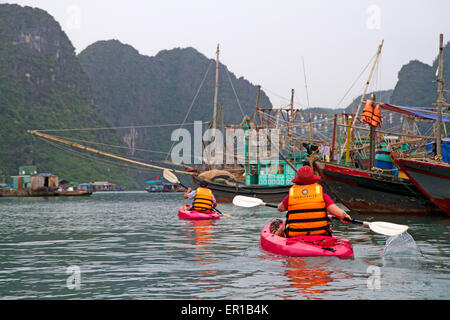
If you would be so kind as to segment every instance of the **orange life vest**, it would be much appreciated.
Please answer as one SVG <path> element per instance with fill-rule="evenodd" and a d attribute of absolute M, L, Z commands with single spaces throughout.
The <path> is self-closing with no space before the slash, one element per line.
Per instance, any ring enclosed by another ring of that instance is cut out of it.
<path fill-rule="evenodd" d="M 381 122 L 381 108 L 380 104 L 376 104 L 375 108 L 374 108 L 372 117 L 371 126 L 377 127 L 380 126 Z"/>
<path fill-rule="evenodd" d="M 303 235 L 331 235 L 331 230 L 326 210 L 326 204 L 323 195 L 323 188 L 318 183 L 307 185 L 295 185 L 290 188 L 288 202 L 288 209 L 285 233 L 287 237 L 291 237 Z"/>
<path fill-rule="evenodd" d="M 372 117 L 374 109 L 373 106 L 374 102 L 372 100 L 368 99 L 367 98 L 363 111 L 362 118 L 362 122 L 371 125 L 372 121 Z"/>
<path fill-rule="evenodd" d="M 207 188 L 202 187 L 198 187 L 200 188 L 197 188 L 192 207 L 192 209 L 200 211 L 209 210 L 213 209 L 213 194 L 211 190 Z"/>

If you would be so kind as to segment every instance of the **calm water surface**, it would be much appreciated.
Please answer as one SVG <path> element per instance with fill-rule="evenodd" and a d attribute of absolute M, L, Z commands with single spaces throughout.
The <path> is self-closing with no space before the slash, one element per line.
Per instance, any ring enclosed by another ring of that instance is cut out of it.
<path fill-rule="evenodd" d="M 354 260 L 342 260 L 335 258 L 289 258 L 272 255 L 261 250 L 259 246 L 260 229 L 273 217 L 285 217 L 274 209 L 261 207 L 248 209 L 238 208 L 230 204 L 219 204 L 218 209 L 233 216 L 214 221 L 192 222 L 178 219 L 177 210 L 183 202 L 182 194 L 151 194 L 144 192 L 106 192 L 94 194 L 90 197 L 22 198 L 0 198 L 0 298 L 7 299 L 272 299 L 450 299 L 450 218 L 442 217 L 351 216 L 360 219 L 400 223 L 410 225 L 409 233 L 415 240 L 417 250 L 397 248 L 382 256 L 387 238 L 358 225 L 333 222 L 335 235 L 352 240 L 355 254 Z"/>

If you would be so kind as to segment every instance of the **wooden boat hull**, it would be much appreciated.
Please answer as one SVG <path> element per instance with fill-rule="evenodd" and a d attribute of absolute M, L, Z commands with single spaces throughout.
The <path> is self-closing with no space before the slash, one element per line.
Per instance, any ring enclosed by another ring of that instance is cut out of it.
<path fill-rule="evenodd" d="M 217 202 L 231 202 L 236 195 L 240 195 L 252 197 L 256 197 L 261 199 L 265 202 L 279 202 L 283 200 L 288 194 L 291 185 L 279 186 L 247 186 L 241 185 L 237 186 L 227 185 L 207 181 L 208 187 L 212 190 Z M 195 176 L 192 177 L 194 188 L 198 188 L 201 181 L 205 181 Z"/>
<path fill-rule="evenodd" d="M 450 215 L 450 165 L 443 163 L 436 163 L 410 159 L 402 158 L 393 159 L 396 164 L 425 195 L 443 211 L 448 215 Z"/>
<path fill-rule="evenodd" d="M 375 173 L 370 171 L 351 168 L 335 164 L 318 161 L 314 163 L 316 169 L 319 173 L 325 186 L 344 205 L 353 212 L 364 214 L 380 214 L 384 213 L 389 214 L 442 214 L 443 212 L 418 189 L 412 182 L 407 179 L 395 178 L 389 175 Z"/>
<path fill-rule="evenodd" d="M 57 191 L 57 195 L 60 196 L 90 196 L 92 193 L 92 191 L 80 190 L 76 190 L 78 191 Z"/>

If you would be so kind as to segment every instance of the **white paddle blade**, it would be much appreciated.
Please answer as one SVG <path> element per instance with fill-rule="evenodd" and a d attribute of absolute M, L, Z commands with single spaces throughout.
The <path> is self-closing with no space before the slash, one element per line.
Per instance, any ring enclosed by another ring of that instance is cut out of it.
<path fill-rule="evenodd" d="M 171 172 L 170 170 L 166 169 L 164 169 L 163 172 L 163 176 L 166 180 L 170 182 L 170 183 L 177 184 L 179 183 L 179 181 L 176 175 Z"/>
<path fill-rule="evenodd" d="M 249 197 L 239 195 L 234 197 L 233 202 L 234 205 L 242 207 L 254 207 L 259 206 L 264 204 L 264 203 L 261 199 Z"/>
<path fill-rule="evenodd" d="M 368 225 L 371 230 L 377 233 L 383 234 L 389 236 L 395 236 L 401 234 L 407 230 L 409 226 L 397 224 L 385 222 L 370 222 Z"/>

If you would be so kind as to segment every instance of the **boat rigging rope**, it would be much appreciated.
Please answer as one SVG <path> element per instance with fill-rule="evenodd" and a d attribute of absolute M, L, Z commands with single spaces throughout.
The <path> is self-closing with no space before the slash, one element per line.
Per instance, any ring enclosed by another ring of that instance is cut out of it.
<path fill-rule="evenodd" d="M 290 102 L 292 100 L 281 95 L 276 93 L 265 87 L 261 86 L 261 87 L 263 90 L 268 92 L 276 96 L 277 96 L 277 97 Z M 301 103 L 299 103 L 297 104 L 301 107 L 307 108 L 307 106 Z M 294 104 L 294 109 L 295 107 L 295 102 Z M 295 96 L 295 91 L 294 94 Z"/>
<path fill-rule="evenodd" d="M 180 128 L 182 128 L 189 115 L 192 108 L 195 102 L 204 83 L 206 79 L 208 73 L 211 67 L 212 63 L 212 61 L 211 60 L 198 89 L 189 107 L 182 124 L 181 124 Z M 170 150 L 167 153 L 166 160 L 168 160 L 170 154 L 176 142 L 174 141 L 171 146 Z"/>
<path fill-rule="evenodd" d="M 130 129 L 135 128 L 133 129 L 144 128 L 165 127 L 176 126 L 180 126 L 180 124 L 155 124 L 153 125 L 149 125 L 127 126 L 105 127 L 86 128 L 82 128 L 62 129 L 41 129 L 33 130 L 31 131 L 42 132 L 46 132 L 65 131 L 86 131 L 103 130 L 107 130 L 126 129 Z M 181 125 L 194 125 L 194 123 L 184 123 Z M 202 123 L 206 123 L 208 122 L 204 122 Z"/>
<path fill-rule="evenodd" d="M 37 138 L 53 146 L 54 147 L 63 151 L 75 154 L 77 157 L 91 161 L 95 161 L 99 163 L 107 164 L 114 167 L 122 169 L 132 169 L 140 171 L 146 170 L 147 171 L 151 171 L 156 169 L 151 168 L 132 166 L 134 165 L 124 164 L 122 165 L 116 162 L 109 160 L 96 158 L 95 156 L 90 156 L 79 151 L 77 151 L 73 149 L 67 148 L 43 138 L 39 137 Z"/>
<path fill-rule="evenodd" d="M 371 59 L 370 59 L 368 63 L 361 72 L 341 99 L 336 105 L 335 108 L 336 108 L 339 106 L 349 93 L 357 82 L 358 82 L 361 77 L 366 70 L 375 58 L 376 56 L 376 54 L 375 53 Z"/>
<path fill-rule="evenodd" d="M 243 109 L 241 105 L 238 97 L 232 82 L 229 72 L 227 68 L 225 68 L 227 72 L 228 78 L 234 94 L 239 107 L 242 115 L 244 118 L 245 116 Z"/>
<path fill-rule="evenodd" d="M 110 147 L 119 148 L 130 150 L 131 150 L 131 148 L 127 146 L 121 146 L 108 144 L 86 140 L 78 139 L 70 137 L 71 138 L 63 136 L 53 135 L 54 137 L 66 139 L 68 141 L 74 142 L 73 141 L 88 143 Z M 166 154 L 166 152 L 147 149 L 134 148 L 134 150 L 145 152 L 154 153 Z"/>

